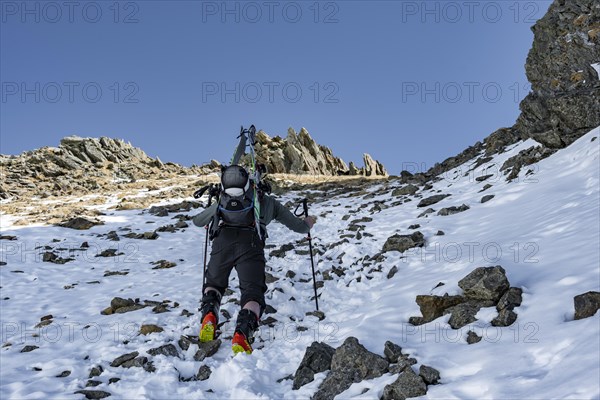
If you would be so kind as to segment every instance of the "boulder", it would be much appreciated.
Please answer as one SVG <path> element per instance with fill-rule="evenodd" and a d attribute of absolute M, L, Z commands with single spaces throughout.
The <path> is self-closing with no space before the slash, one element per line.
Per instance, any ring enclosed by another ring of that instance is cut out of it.
<path fill-rule="evenodd" d="M 196 361 L 203 361 L 207 357 L 212 357 L 219 349 L 222 342 L 219 338 L 208 342 L 198 342 L 199 349 L 195 352 L 194 359 Z"/>
<path fill-rule="evenodd" d="M 516 321 L 517 317 L 516 313 L 510 309 L 505 308 L 498 312 L 498 316 L 494 318 L 491 322 L 492 326 L 505 327 L 512 325 Z"/>
<path fill-rule="evenodd" d="M 600 292 L 593 291 L 589 291 L 589 292 L 575 296 L 574 301 L 575 312 L 574 319 L 577 320 L 590 317 L 596 314 L 596 313 L 600 308 Z"/>
<path fill-rule="evenodd" d="M 497 304 L 497 310 L 500 311 L 506 309 L 512 310 L 516 307 L 520 306 L 522 302 L 522 288 L 510 287 L 500 299 Z"/>
<path fill-rule="evenodd" d="M 419 306 L 423 316 L 419 324 L 430 322 L 443 315 L 446 310 L 452 307 L 464 302 L 465 300 L 463 296 L 450 296 L 446 294 L 442 296 L 432 295 L 418 295 L 416 298 L 416 302 Z"/>
<path fill-rule="evenodd" d="M 421 365 L 419 369 L 419 375 L 424 381 L 427 385 L 433 385 L 438 384 L 440 379 L 440 375 L 439 371 L 434 368 L 425 365 Z"/>
<path fill-rule="evenodd" d="M 389 363 L 397 363 L 399 358 L 403 355 L 402 352 L 402 348 L 398 345 L 390 341 L 386 341 L 384 345 L 384 354 L 386 358 Z"/>
<path fill-rule="evenodd" d="M 480 342 L 482 339 L 482 337 L 478 335 L 474 332 L 473 331 L 469 331 L 467 334 L 467 338 L 466 340 L 468 344 L 474 344 Z"/>
<path fill-rule="evenodd" d="M 409 235 L 403 235 L 395 234 L 387 239 L 383 247 L 382 252 L 384 253 L 390 251 L 398 251 L 402 253 L 411 248 L 418 247 L 423 247 L 425 243 L 424 237 L 422 233 L 417 231 Z"/>
<path fill-rule="evenodd" d="M 489 300 L 497 302 L 509 288 L 509 282 L 506 276 L 505 271 L 501 266 L 496 266 L 492 267 L 479 267 L 458 282 L 458 285 L 464 292 L 465 297 L 476 300 Z"/>
<path fill-rule="evenodd" d="M 397 197 L 405 195 L 413 195 L 418 191 L 418 187 L 412 184 L 409 184 L 402 187 L 394 189 L 392 192 L 392 196 Z"/>
<path fill-rule="evenodd" d="M 295 390 L 308 383 L 313 381 L 316 373 L 327 371 L 331 368 L 331 362 L 335 349 L 332 347 L 326 344 L 318 342 L 313 342 L 306 350 L 305 354 L 299 366 L 294 375 L 293 388 Z"/>
<path fill-rule="evenodd" d="M 357 339 L 353 337 L 348 337 L 340 347 L 336 349 L 331 361 L 331 371 L 319 387 L 313 398 L 317 400 L 333 399 L 337 395 L 341 393 L 350 387 L 352 383 L 381 376 L 387 372 L 389 364 L 384 358 L 369 351 L 361 345 Z"/>
<path fill-rule="evenodd" d="M 438 194 L 423 199 L 418 203 L 417 207 L 421 208 L 422 207 L 426 207 L 435 204 L 444 199 L 452 195 L 448 194 Z"/>
<path fill-rule="evenodd" d="M 427 393 L 427 386 L 422 377 L 418 375 L 410 368 L 406 368 L 393 383 L 385 386 L 381 400 L 404 400 L 408 398 L 423 396 Z"/>
<path fill-rule="evenodd" d="M 463 204 L 460 206 L 453 206 L 445 208 L 440 209 L 440 210 L 437 215 L 442 216 L 446 216 L 456 214 L 470 209 L 471 208 L 467 205 Z"/>
<path fill-rule="evenodd" d="M 163 355 L 166 356 L 175 357 L 179 357 L 179 354 L 177 348 L 172 344 L 167 344 L 159 347 L 148 350 L 147 353 L 153 356 Z"/>
<path fill-rule="evenodd" d="M 99 225 L 105 224 L 101 221 L 89 219 L 82 217 L 76 217 L 57 224 L 58 226 L 78 230 L 86 230 Z"/>
<path fill-rule="evenodd" d="M 450 326 L 454 329 L 459 329 L 477 320 L 475 316 L 481 307 L 473 303 L 462 303 L 445 310 L 445 313 L 450 313 L 451 316 L 448 322 Z"/>

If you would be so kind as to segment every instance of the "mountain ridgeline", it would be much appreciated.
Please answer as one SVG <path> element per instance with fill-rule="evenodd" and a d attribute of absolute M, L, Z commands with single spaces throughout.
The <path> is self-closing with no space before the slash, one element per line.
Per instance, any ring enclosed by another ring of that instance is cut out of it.
<path fill-rule="evenodd" d="M 33 196 L 45 198 L 49 196 L 80 195 L 114 191 L 116 184 L 125 185 L 142 179 L 165 180 L 188 175 L 205 175 L 219 170 L 220 163 L 214 160 L 206 165 L 187 167 L 148 156 L 144 151 L 122 140 L 104 137 L 98 138 L 83 138 L 76 136 L 62 138 L 59 147 L 45 147 L 13 156 L 0 155 L 0 165 L 2 169 L 3 181 L 0 185 L 0 199 L 26 199 Z M 317 144 L 303 127 L 298 134 L 290 127 L 286 139 L 276 136 L 272 138 L 262 131 L 257 134 L 256 148 L 258 161 L 265 164 L 269 173 L 279 173 L 309 175 L 323 175 L 388 176 L 384 166 L 366 153 L 363 158 L 364 167 L 358 169 L 351 161 L 348 167 L 343 160 L 333 155 L 331 149 Z"/>

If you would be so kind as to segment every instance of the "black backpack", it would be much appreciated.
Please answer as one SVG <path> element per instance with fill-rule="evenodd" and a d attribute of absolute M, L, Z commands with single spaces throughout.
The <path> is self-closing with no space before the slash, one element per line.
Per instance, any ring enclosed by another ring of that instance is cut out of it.
<path fill-rule="evenodd" d="M 254 205 L 254 188 L 252 185 L 240 196 L 232 196 L 221 190 L 221 192 L 217 209 L 217 215 L 220 222 L 224 225 L 234 227 L 247 227 L 252 228 L 255 226 Z"/>
<path fill-rule="evenodd" d="M 217 209 L 215 215 L 212 225 L 212 232 L 216 232 L 222 226 L 253 229 L 255 226 L 255 187 L 246 169 L 237 165 L 231 165 L 233 166 L 223 167 L 221 175 L 221 189 L 219 193 Z"/>

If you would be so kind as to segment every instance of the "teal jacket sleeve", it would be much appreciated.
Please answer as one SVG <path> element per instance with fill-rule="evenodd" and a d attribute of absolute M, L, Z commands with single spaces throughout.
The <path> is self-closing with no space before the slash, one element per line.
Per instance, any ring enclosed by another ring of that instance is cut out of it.
<path fill-rule="evenodd" d="M 204 210 L 193 218 L 193 222 L 196 226 L 203 227 L 209 224 L 212 218 L 215 214 L 218 204 L 215 202 L 209 207 Z"/>
<path fill-rule="evenodd" d="M 288 228 L 296 232 L 305 234 L 309 232 L 310 228 L 304 221 L 304 220 L 297 217 L 277 200 L 272 199 L 273 203 L 273 217 L 284 225 Z"/>

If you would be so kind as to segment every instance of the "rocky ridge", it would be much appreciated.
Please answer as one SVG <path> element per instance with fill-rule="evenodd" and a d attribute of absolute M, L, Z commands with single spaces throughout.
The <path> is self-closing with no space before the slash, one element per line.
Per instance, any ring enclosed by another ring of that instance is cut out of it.
<path fill-rule="evenodd" d="M 388 175 L 384 167 L 380 162 L 376 161 L 368 154 L 363 155 L 364 167 L 357 168 L 353 162 L 348 165 L 340 158 L 334 156 L 330 148 L 317 144 L 305 128 L 301 128 L 300 132 L 296 133 L 294 129 L 289 127 L 286 138 L 278 136 L 272 138 L 263 131 L 259 131 L 256 136 L 257 142 L 256 147 L 257 161 L 266 165 L 268 173 L 274 173 L 332 175 L 368 176 L 380 176 L 384 177 Z"/>
<path fill-rule="evenodd" d="M 499 169 L 511 180 L 517 176 L 521 167 L 532 164 L 569 145 L 592 129 L 600 125 L 600 74 L 593 66 L 600 64 L 600 4 L 594 0 L 554 0 L 547 12 L 532 28 L 534 40 L 525 65 L 526 74 L 531 86 L 531 92 L 520 102 L 521 113 L 513 126 L 498 129 L 482 141 L 476 143 L 457 155 L 435 165 L 426 172 L 404 177 L 407 182 L 412 180 L 427 181 L 478 156 L 480 163 L 486 163 L 490 155 L 504 151 L 509 145 L 531 138 L 541 143 L 517 155 Z"/>

